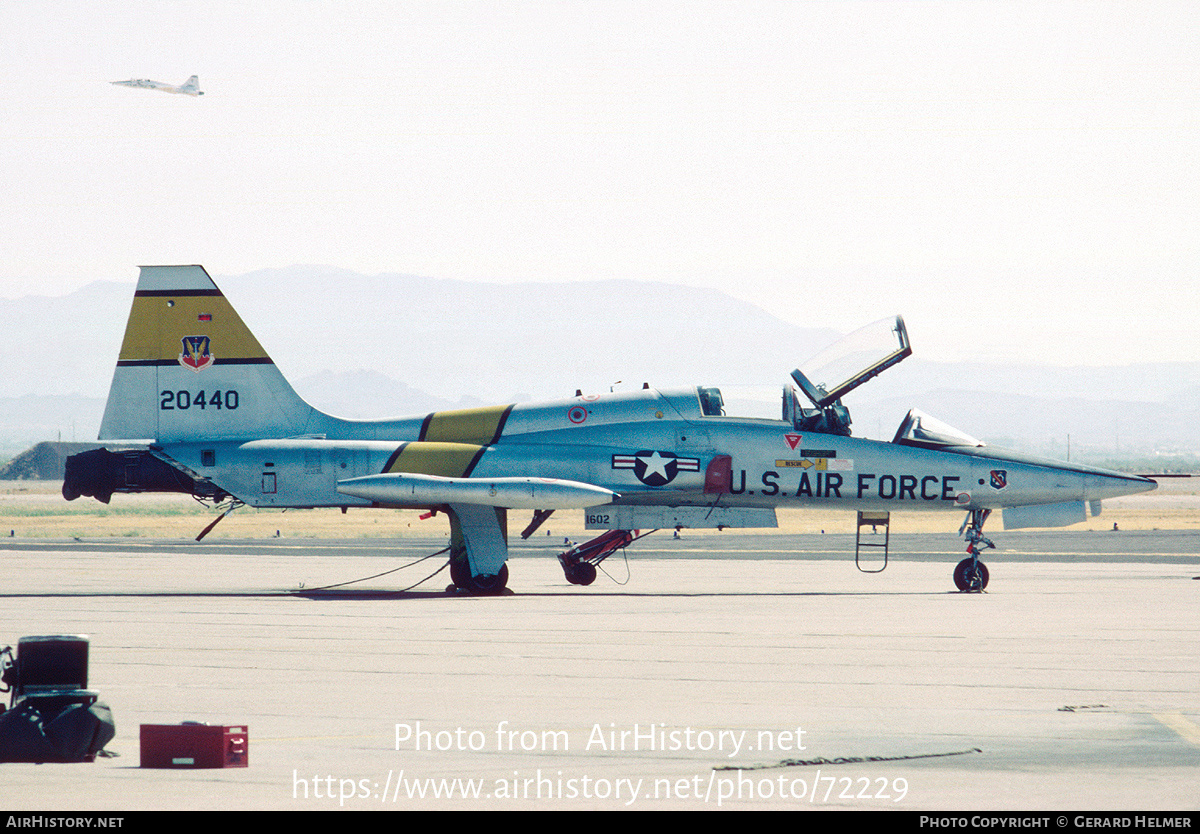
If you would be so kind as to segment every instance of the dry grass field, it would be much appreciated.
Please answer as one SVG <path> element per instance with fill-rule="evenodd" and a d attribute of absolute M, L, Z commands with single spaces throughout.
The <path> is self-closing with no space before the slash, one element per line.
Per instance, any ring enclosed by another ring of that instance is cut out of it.
<path fill-rule="evenodd" d="M 114 495 L 109 506 L 85 497 L 69 503 L 61 497 L 59 481 L 0 481 L 0 536 L 35 538 L 90 538 L 129 537 L 193 539 L 217 514 L 187 496 L 166 494 Z M 335 509 L 277 511 L 242 507 L 220 522 L 208 537 L 236 539 L 274 538 L 390 538 L 448 535 L 448 525 L 443 515 L 421 521 L 419 511 L 352 509 L 346 515 Z M 1103 514 L 1069 529 L 1077 530 L 1111 530 L 1114 522 L 1123 530 L 1200 530 L 1200 478 L 1165 478 L 1156 492 L 1106 501 Z M 845 511 L 780 510 L 778 533 L 851 533 L 854 529 L 854 514 Z M 962 520 L 961 512 L 899 512 L 892 515 L 893 533 L 955 533 Z M 589 537 L 584 532 L 582 510 L 557 512 L 535 535 L 568 536 L 576 541 Z M 530 518 L 526 511 L 514 511 L 509 514 L 510 536 L 517 536 Z M 999 518 L 989 524 L 992 530 L 1000 530 Z M 693 531 L 700 536 L 713 531 Z"/>

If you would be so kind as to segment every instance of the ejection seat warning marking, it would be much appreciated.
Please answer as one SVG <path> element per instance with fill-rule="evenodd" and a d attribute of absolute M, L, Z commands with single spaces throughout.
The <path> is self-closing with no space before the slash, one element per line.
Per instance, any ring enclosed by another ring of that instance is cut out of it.
<path fill-rule="evenodd" d="M 828 457 L 807 457 L 800 459 L 778 459 L 774 462 L 777 468 L 794 468 L 813 469 L 817 471 L 849 471 L 854 469 L 854 460 Z"/>

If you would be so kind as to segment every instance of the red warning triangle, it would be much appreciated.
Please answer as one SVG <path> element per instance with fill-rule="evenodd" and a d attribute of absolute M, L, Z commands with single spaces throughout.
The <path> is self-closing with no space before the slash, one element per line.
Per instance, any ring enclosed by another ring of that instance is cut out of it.
<path fill-rule="evenodd" d="M 785 435 L 785 440 L 791 450 L 795 450 L 801 441 L 803 436 L 799 434 L 789 433 Z"/>

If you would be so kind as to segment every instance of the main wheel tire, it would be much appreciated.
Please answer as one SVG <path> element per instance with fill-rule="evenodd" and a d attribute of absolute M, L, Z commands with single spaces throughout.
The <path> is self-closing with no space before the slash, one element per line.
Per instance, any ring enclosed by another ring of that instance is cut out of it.
<path fill-rule="evenodd" d="M 470 580 L 471 576 L 469 563 L 464 557 L 461 561 L 452 559 L 450 563 L 450 574 L 452 583 L 456 587 L 465 589 L 469 587 Z"/>
<path fill-rule="evenodd" d="M 453 583 L 457 588 L 465 590 L 474 595 L 493 595 L 502 593 L 506 587 L 509 575 L 509 571 L 506 562 L 497 574 L 471 576 L 469 565 L 465 562 L 451 562 L 451 578 Z"/>
<path fill-rule="evenodd" d="M 984 563 L 971 558 L 967 558 L 961 561 L 956 567 L 954 573 L 954 581 L 957 588 L 964 592 L 978 592 L 986 589 L 989 579 L 989 571 Z"/>

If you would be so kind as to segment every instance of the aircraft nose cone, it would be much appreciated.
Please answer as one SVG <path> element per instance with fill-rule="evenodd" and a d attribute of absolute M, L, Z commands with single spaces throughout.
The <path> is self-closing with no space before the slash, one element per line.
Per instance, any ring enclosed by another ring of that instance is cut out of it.
<path fill-rule="evenodd" d="M 1158 482 L 1151 478 L 1139 477 L 1134 483 L 1137 487 L 1136 493 L 1145 492 L 1156 490 L 1158 486 Z"/>
<path fill-rule="evenodd" d="M 1113 472 L 1097 472 L 1088 474 L 1086 478 L 1086 488 L 1089 499 L 1109 498 L 1146 492 L 1156 489 L 1158 485 L 1156 481 L 1139 476 Z"/>

